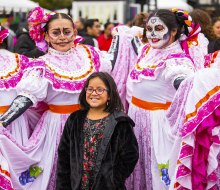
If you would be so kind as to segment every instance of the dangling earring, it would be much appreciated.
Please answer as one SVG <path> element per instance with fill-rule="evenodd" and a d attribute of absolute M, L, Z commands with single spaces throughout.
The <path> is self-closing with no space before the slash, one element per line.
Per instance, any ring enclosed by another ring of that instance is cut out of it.
<path fill-rule="evenodd" d="M 106 104 L 107 108 L 109 104 L 109 99 Z"/>

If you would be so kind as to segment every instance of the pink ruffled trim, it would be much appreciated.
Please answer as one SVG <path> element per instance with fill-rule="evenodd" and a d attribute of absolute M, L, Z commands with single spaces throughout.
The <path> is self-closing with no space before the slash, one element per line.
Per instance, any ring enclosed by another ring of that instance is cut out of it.
<path fill-rule="evenodd" d="M 11 180 L 9 180 L 2 175 L 0 173 L 0 189 L 5 190 L 13 190 L 12 185 L 10 181 Z"/>
<path fill-rule="evenodd" d="M 9 89 L 7 90 L 11 89 L 14 89 L 18 83 L 21 79 L 23 75 L 24 70 L 27 68 L 28 68 L 29 64 L 29 59 L 26 57 L 22 55 L 20 55 L 19 58 L 19 66 L 21 67 L 19 67 L 17 72 L 12 75 L 11 75 L 6 79 L 0 79 L 0 89 L 2 90 Z"/>
<path fill-rule="evenodd" d="M 33 61 L 29 63 L 29 68 L 38 67 L 43 68 L 45 71 L 44 77 L 51 83 L 54 89 L 58 91 L 75 92 L 80 92 L 83 87 L 85 83 L 88 76 L 78 81 L 70 80 L 66 79 L 66 80 L 61 79 L 55 76 L 55 75 L 51 70 L 47 68 L 44 61 L 39 59 L 40 60 L 33 60 Z M 91 46 L 86 46 L 90 48 L 89 49 L 92 55 L 93 64 L 94 68 L 93 72 L 98 72 L 100 68 L 101 62 L 100 64 L 100 59 L 99 55 L 95 49 Z"/>
<path fill-rule="evenodd" d="M 204 56 L 205 61 L 204 66 L 204 67 L 208 68 L 206 67 L 211 67 L 214 62 L 215 64 L 215 60 L 218 55 L 220 51 L 218 51 L 220 50 L 216 51 L 213 53 L 208 54 Z"/>
<path fill-rule="evenodd" d="M 146 77 L 147 78 L 152 79 L 156 79 L 158 75 L 159 71 L 165 67 L 166 62 L 165 62 L 166 60 L 176 58 L 185 58 L 185 57 L 190 59 L 193 63 L 193 61 L 190 56 L 184 53 L 181 53 L 177 54 L 171 54 L 166 57 L 165 61 L 164 60 L 158 63 L 159 64 L 155 67 L 157 68 L 145 68 L 142 70 L 138 70 L 135 68 L 131 71 L 130 75 L 131 79 L 135 80 L 139 80 L 139 76 L 142 75 Z M 143 58 L 145 54 L 142 53 L 142 56 L 139 58 L 138 63 L 142 57 Z M 179 64 L 178 62 L 177 64 Z"/>
<path fill-rule="evenodd" d="M 61 91 L 65 90 L 68 92 L 77 92 L 81 91 L 85 83 L 88 76 L 87 76 L 79 81 L 64 80 L 57 78 L 51 70 L 47 69 L 46 68 L 45 74 L 45 78 L 47 78 L 52 85 L 54 89 L 59 91 L 60 89 Z M 90 46 L 89 45 L 89 49 L 92 55 L 94 69 L 93 72 L 98 72 L 100 68 L 100 59 L 98 54 L 95 50 L 94 47 Z"/>
<path fill-rule="evenodd" d="M 217 182 L 217 177 L 215 173 L 216 168 L 212 171 L 210 175 L 207 174 L 207 169 L 210 163 L 208 161 L 210 157 L 210 148 L 213 143 L 220 145 L 220 140 L 218 136 L 212 136 L 212 130 L 220 125 L 220 106 L 219 108 L 220 102 L 220 94 L 217 94 L 211 98 L 202 108 L 200 108 L 198 113 L 195 118 L 185 123 L 182 131 L 183 141 L 181 149 L 179 158 L 180 164 L 177 171 L 176 177 L 177 181 L 180 185 L 180 186 L 185 188 L 180 179 L 186 176 L 191 175 L 192 189 L 201 190 L 205 189 L 209 182 Z M 195 138 L 195 146 L 188 144 L 187 145 L 187 141 L 188 140 L 184 141 L 184 137 L 189 136 L 193 136 L 189 138 Z M 186 159 L 192 164 L 192 168 L 188 168 L 184 163 Z M 216 189 L 216 185 L 213 185 L 210 189 Z"/>
<path fill-rule="evenodd" d="M 207 116 L 211 115 L 216 108 L 220 105 L 220 93 L 217 93 L 209 99 L 199 110 L 195 118 L 193 118 L 186 123 L 184 125 L 180 132 L 181 132 L 182 136 L 184 137 L 191 134 L 192 132 L 196 130 L 196 129 L 203 121 Z"/>
<path fill-rule="evenodd" d="M 194 189 L 203 190 L 207 185 L 209 180 L 210 181 L 217 181 L 217 179 L 216 175 L 214 171 L 208 177 L 207 173 L 207 169 L 209 164 L 208 159 L 210 156 L 209 154 L 211 145 L 214 143 L 220 145 L 220 141 L 218 137 L 216 136 L 212 136 L 212 131 L 215 127 L 219 127 L 220 121 L 220 107 L 218 107 L 213 113 L 213 114 L 206 118 L 199 126 L 196 131 L 196 139 L 193 157 L 192 158 L 192 189 Z"/>

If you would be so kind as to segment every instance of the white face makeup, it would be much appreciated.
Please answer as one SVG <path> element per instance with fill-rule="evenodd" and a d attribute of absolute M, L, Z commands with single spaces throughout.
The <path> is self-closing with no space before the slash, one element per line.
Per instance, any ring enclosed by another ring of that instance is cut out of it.
<path fill-rule="evenodd" d="M 171 36 L 169 31 L 167 27 L 163 21 L 158 17 L 151 17 L 148 22 L 146 27 L 147 31 L 146 33 L 148 40 L 150 44 L 153 48 L 160 49 L 166 47 L 169 43 L 170 38 Z"/>

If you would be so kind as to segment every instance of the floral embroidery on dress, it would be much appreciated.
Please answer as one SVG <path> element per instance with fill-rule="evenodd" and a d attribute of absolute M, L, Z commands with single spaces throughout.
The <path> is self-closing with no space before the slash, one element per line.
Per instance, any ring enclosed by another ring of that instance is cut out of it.
<path fill-rule="evenodd" d="M 76 47 L 71 49 L 67 52 L 63 52 L 61 53 L 49 47 L 48 54 L 41 57 L 45 61 L 44 76 L 52 85 L 54 90 L 67 92 L 72 93 L 76 93 L 81 92 L 86 80 L 91 73 L 99 71 L 101 66 L 101 61 L 99 53 L 94 50 L 94 47 L 89 47 L 78 43 Z M 65 64 L 62 63 L 65 62 Z"/>
<path fill-rule="evenodd" d="M 101 141 L 103 137 L 103 133 L 105 128 L 105 125 L 109 117 L 105 117 L 105 118 L 98 120 L 94 120 L 86 119 L 83 128 L 84 139 L 83 150 L 83 168 L 81 184 L 81 190 L 88 190 L 91 188 L 94 181 L 94 169 L 98 152 L 99 146 L 100 148 Z"/>
<path fill-rule="evenodd" d="M 15 87 L 21 79 L 23 75 L 24 70 L 28 67 L 29 62 L 28 58 L 22 55 L 21 55 L 10 53 L 5 50 L 1 50 L 0 58 L 0 62 L 5 64 L 1 64 L 0 67 L 0 90 L 10 89 L 14 89 Z"/>
<path fill-rule="evenodd" d="M 21 173 L 21 175 L 19 177 L 19 181 L 23 186 L 27 184 L 28 183 L 33 182 L 43 171 L 43 169 L 41 167 L 32 165 L 29 169 Z"/>
<path fill-rule="evenodd" d="M 165 164 L 158 164 L 158 167 L 162 181 L 164 182 L 166 186 L 169 186 L 171 181 L 169 175 L 168 171 L 169 165 L 169 161 Z"/>

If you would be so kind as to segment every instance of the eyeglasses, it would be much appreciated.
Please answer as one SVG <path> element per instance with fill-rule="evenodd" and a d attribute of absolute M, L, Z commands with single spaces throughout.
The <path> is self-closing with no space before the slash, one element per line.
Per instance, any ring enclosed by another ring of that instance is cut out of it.
<path fill-rule="evenodd" d="M 104 93 L 106 91 L 107 93 L 108 89 L 102 88 L 92 89 L 94 88 L 88 87 L 86 88 L 85 89 L 86 93 L 91 94 L 95 91 L 96 94 L 100 95 Z"/>

